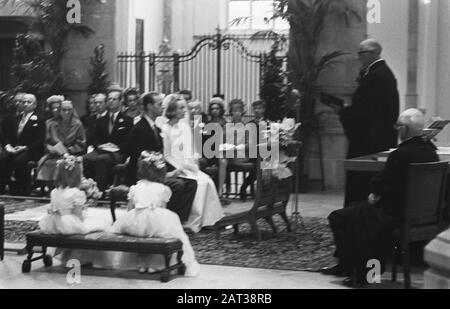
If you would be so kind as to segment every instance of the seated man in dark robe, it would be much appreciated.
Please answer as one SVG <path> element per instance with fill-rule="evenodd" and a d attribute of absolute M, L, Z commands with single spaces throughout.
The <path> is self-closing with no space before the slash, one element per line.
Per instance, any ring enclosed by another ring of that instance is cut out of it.
<path fill-rule="evenodd" d="M 404 200 L 407 180 L 407 174 L 410 164 L 417 163 L 438 162 L 439 158 L 436 152 L 436 147 L 430 142 L 422 138 L 425 121 L 424 115 L 418 109 L 409 109 L 400 115 L 396 126 L 401 142 L 398 149 L 390 154 L 383 172 L 372 180 L 371 191 L 368 201 L 359 205 L 335 211 L 328 218 L 334 237 L 336 245 L 335 257 L 339 258 L 339 264 L 334 267 L 322 270 L 323 274 L 336 275 L 354 275 L 345 280 L 344 284 L 353 286 L 367 283 L 366 278 L 367 273 L 366 264 L 371 259 L 376 259 L 383 263 L 384 258 L 389 255 L 392 243 L 391 236 L 394 228 L 399 226 L 402 220 Z"/>
<path fill-rule="evenodd" d="M 162 99 L 159 93 L 147 93 L 142 98 L 142 104 L 144 111 L 141 119 L 132 130 L 129 139 L 130 161 L 127 167 L 127 181 L 130 186 L 136 184 L 137 180 L 137 162 L 143 151 L 151 151 L 163 153 L 163 142 L 160 129 L 156 126 L 155 122 L 156 118 L 162 114 Z M 172 196 L 167 205 L 168 209 L 178 214 L 182 223 L 186 222 L 189 218 L 197 188 L 197 181 L 178 177 L 178 172 L 169 167 L 165 183 L 172 191 Z"/>

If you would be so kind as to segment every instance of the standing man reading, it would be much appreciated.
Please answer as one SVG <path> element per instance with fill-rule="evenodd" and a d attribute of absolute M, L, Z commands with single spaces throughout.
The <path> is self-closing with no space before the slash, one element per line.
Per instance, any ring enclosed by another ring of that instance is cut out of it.
<path fill-rule="evenodd" d="M 377 153 L 397 147 L 398 143 L 397 135 L 394 127 L 399 114 L 399 96 L 396 79 L 393 73 L 381 56 L 382 52 L 382 47 L 376 40 L 370 39 L 361 42 L 358 54 L 362 67 L 358 81 L 359 85 L 352 99 L 352 104 L 337 110 L 349 143 L 348 159 Z M 346 187 L 345 208 L 353 202 L 364 201 L 369 193 L 369 185 L 372 174 L 364 172 L 347 172 Z"/>

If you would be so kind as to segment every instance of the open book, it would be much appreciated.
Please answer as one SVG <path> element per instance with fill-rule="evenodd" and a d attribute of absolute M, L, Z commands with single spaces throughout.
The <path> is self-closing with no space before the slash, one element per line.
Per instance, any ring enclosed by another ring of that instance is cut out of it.
<path fill-rule="evenodd" d="M 433 123 L 423 130 L 423 135 L 426 139 L 431 140 L 437 136 L 450 122 L 449 120 L 436 120 L 438 121 L 434 121 Z"/>
<path fill-rule="evenodd" d="M 325 93 L 321 93 L 321 103 L 322 103 L 332 108 L 337 107 L 341 107 L 341 109 L 344 105 L 344 100 L 331 95 Z"/>

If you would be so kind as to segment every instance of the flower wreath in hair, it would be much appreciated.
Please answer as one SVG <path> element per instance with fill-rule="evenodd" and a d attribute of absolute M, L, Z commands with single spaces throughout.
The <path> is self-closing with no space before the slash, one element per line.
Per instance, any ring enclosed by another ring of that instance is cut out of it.
<path fill-rule="evenodd" d="M 57 166 L 63 165 L 65 170 L 71 171 L 75 168 L 76 164 L 81 164 L 82 162 L 82 158 L 71 155 L 65 154 L 63 158 L 57 161 Z"/>
<path fill-rule="evenodd" d="M 164 157 L 161 153 L 157 152 L 153 152 L 143 151 L 141 154 L 141 160 L 146 162 L 154 166 L 158 169 L 162 169 L 166 167 L 166 163 L 165 162 Z"/>

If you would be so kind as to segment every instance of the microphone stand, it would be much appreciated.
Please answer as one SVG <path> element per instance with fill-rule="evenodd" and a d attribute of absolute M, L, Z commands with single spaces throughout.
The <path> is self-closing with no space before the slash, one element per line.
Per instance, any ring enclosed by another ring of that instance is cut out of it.
<path fill-rule="evenodd" d="M 294 178 L 295 176 L 294 203 L 294 208 L 291 217 L 291 222 L 293 226 L 293 231 L 297 231 L 299 225 L 300 225 L 304 231 L 305 227 L 303 218 L 300 213 L 299 208 L 299 186 L 300 182 L 299 167 L 300 162 L 299 157 L 301 154 L 300 147 L 302 146 L 300 141 L 299 144 L 296 143 L 295 152 L 296 154 Z M 293 90 L 292 94 L 293 93 L 297 98 L 295 105 L 296 107 L 296 114 L 297 122 L 300 122 L 300 114 L 301 102 L 302 94 L 297 90 Z"/>

